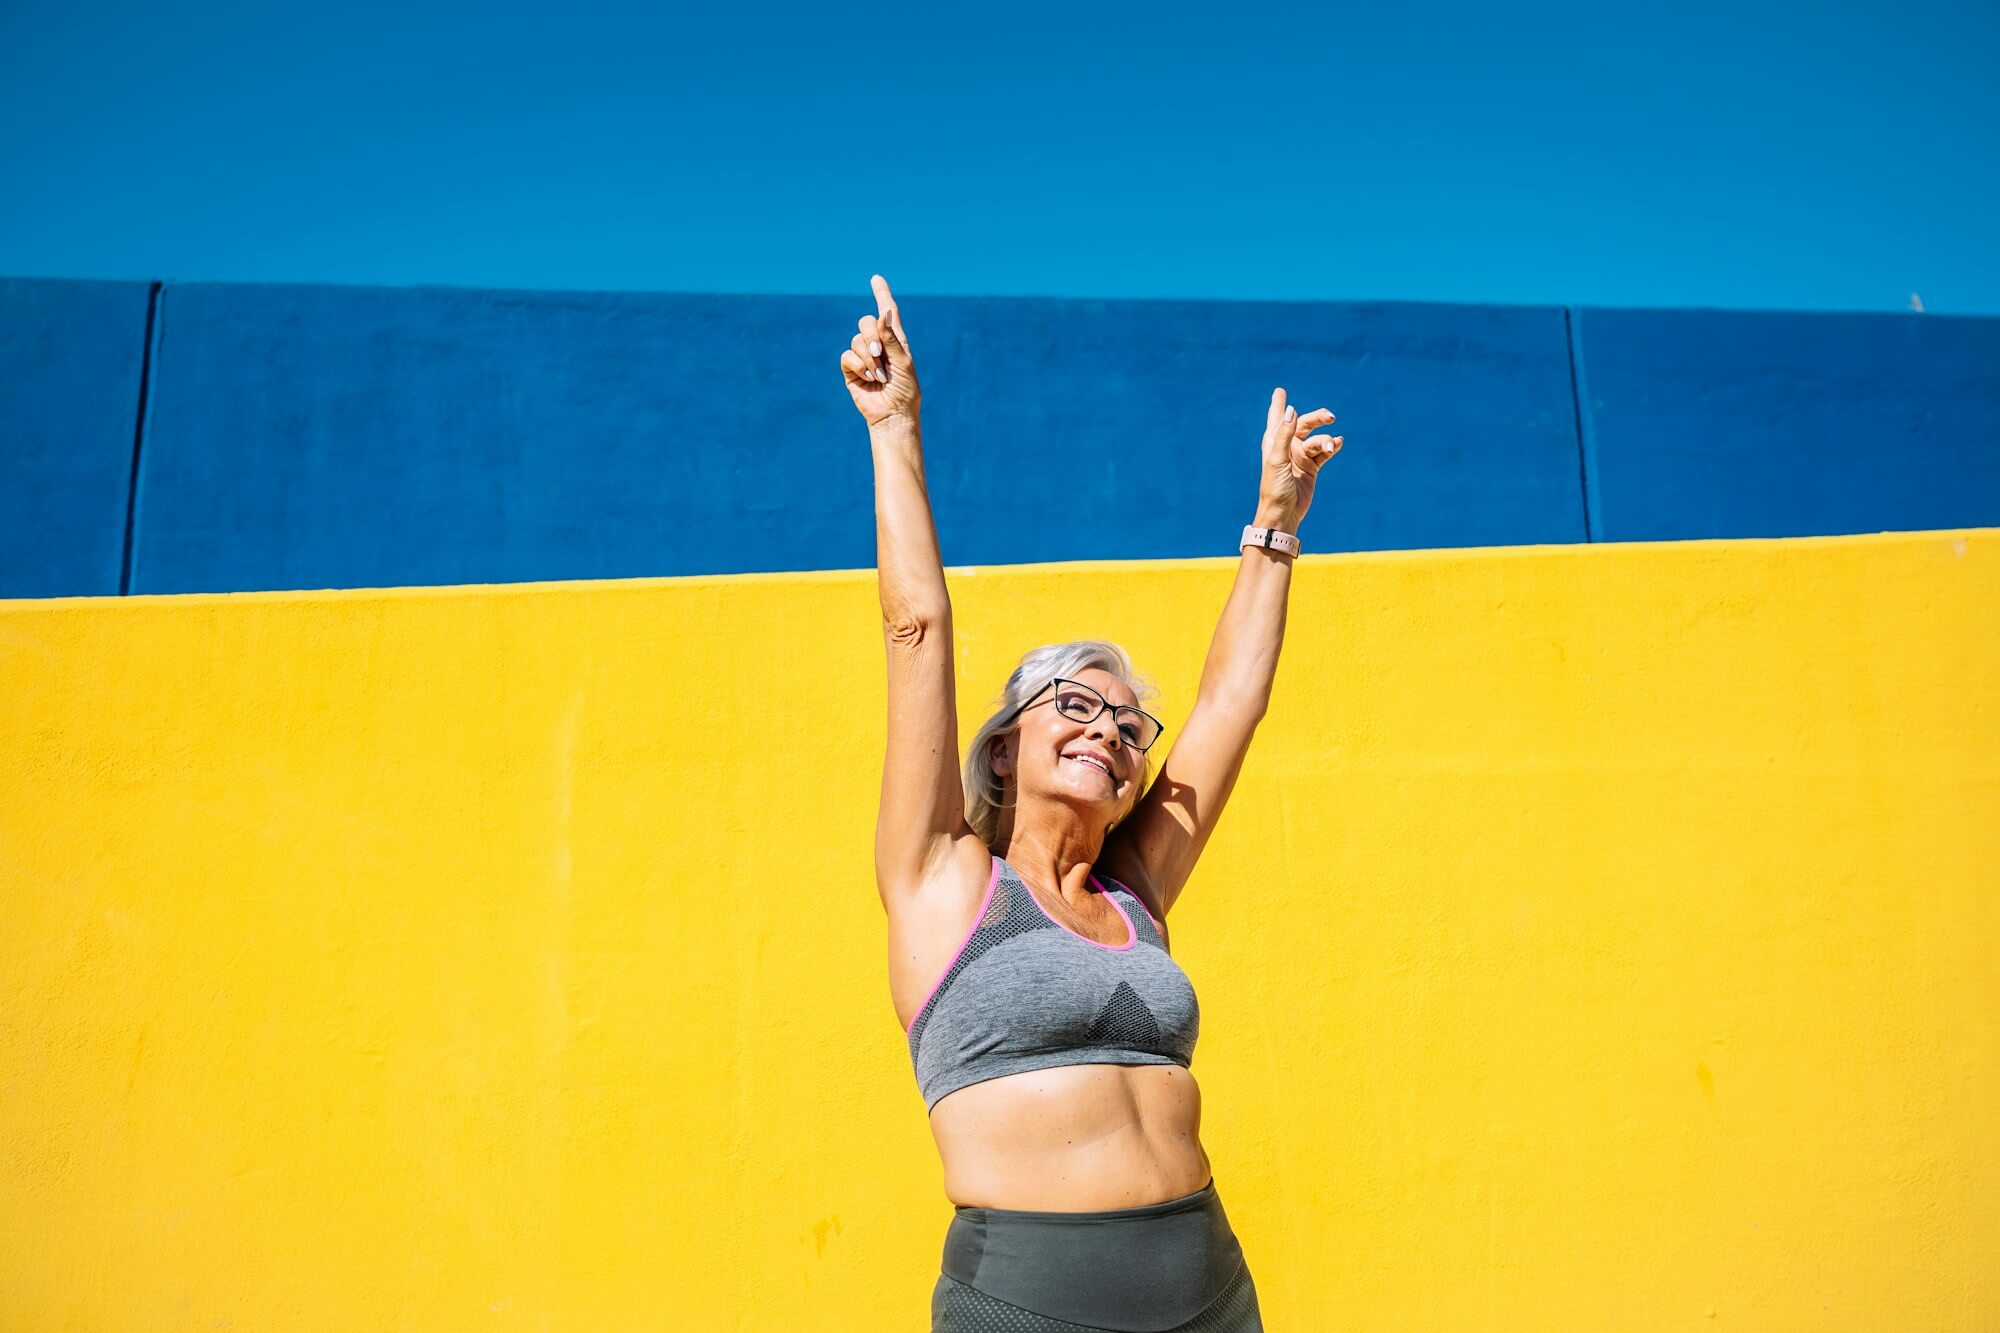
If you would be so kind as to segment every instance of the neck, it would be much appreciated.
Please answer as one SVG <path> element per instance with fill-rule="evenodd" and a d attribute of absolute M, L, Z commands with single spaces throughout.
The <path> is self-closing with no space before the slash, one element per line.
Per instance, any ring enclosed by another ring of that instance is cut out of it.
<path fill-rule="evenodd" d="M 1092 892 L 1089 880 L 1092 868 L 1101 854 L 1104 834 L 1070 820 L 1045 823 L 1030 820 L 1020 828 L 1001 828 L 993 850 L 1038 888 L 1081 900 Z"/>

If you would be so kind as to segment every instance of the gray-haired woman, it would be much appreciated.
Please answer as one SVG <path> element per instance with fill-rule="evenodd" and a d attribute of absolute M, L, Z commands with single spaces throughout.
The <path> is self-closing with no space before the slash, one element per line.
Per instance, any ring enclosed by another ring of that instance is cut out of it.
<path fill-rule="evenodd" d="M 951 609 L 925 485 L 919 425 L 920 392 L 904 324 L 885 279 L 872 278 L 877 305 L 840 358 L 847 388 L 869 427 L 875 475 L 879 586 L 888 670 L 887 748 L 876 838 L 877 885 L 887 913 L 891 999 L 904 1029 L 955 1211 L 932 1300 L 932 1330 L 1031 1333 L 1130 1330 L 1230 1333 L 1262 1328 L 1252 1277 L 1219 1200 L 1199 1134 L 1200 1098 L 1189 1067 L 1200 1018 L 1190 980 L 1168 953 L 1165 921 L 1219 818 L 1268 701 L 1282 640 L 1297 526 L 1310 504 L 1317 473 L 1342 440 L 1311 433 L 1334 419 L 1325 409 L 1299 416 L 1277 389 L 1267 412 L 1258 503 L 1192 708 L 1157 781 L 1147 782 L 1161 723 L 1139 706 L 1152 692 L 1117 645 L 1091 640 L 1036 648 L 1022 659 L 959 770 Z"/>

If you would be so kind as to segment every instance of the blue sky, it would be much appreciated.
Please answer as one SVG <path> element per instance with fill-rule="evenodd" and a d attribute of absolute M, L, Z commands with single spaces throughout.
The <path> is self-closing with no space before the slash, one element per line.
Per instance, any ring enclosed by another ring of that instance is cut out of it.
<path fill-rule="evenodd" d="M 258 5 L 210 1 L 5 0 L 0 5 L 0 275 L 860 294 L 879 270 L 905 292 L 1274 299 L 1377 299 L 1814 309 L 1905 310 L 1914 291 L 1933 312 L 2000 314 L 2000 4 L 1915 0 L 1867 6 L 1546 4 L 945 6 L 573 3 Z"/>

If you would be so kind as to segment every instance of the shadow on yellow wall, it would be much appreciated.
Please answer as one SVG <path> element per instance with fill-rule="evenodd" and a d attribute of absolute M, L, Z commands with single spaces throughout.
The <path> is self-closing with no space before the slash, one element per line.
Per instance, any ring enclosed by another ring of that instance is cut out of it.
<path fill-rule="evenodd" d="M 870 863 L 881 754 L 884 677 L 872 571 L 663 580 L 0 603 L 0 1323 L 10 1328 L 914 1330 L 923 1326 L 949 1209 L 886 985 L 884 926 Z M 1176 951 L 1203 996 L 1204 1135 L 1273 1329 L 1975 1328 L 2000 1307 L 2000 529 L 1862 537 L 1306 556 L 1298 566 L 1276 695 L 1224 821 L 1174 917 Z M 1026 647 L 1085 635 L 1121 641 L 1160 683 L 1170 729 L 1185 717 L 1234 558 L 952 570 L 965 737 Z"/>

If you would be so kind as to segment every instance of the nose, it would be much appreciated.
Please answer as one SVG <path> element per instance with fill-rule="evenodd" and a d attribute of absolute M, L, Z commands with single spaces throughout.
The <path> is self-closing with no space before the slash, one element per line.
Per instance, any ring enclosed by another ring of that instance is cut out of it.
<path fill-rule="evenodd" d="M 1088 735 L 1106 741 L 1114 751 L 1122 747 L 1122 734 L 1119 730 L 1112 712 L 1107 708 L 1089 726 Z"/>

